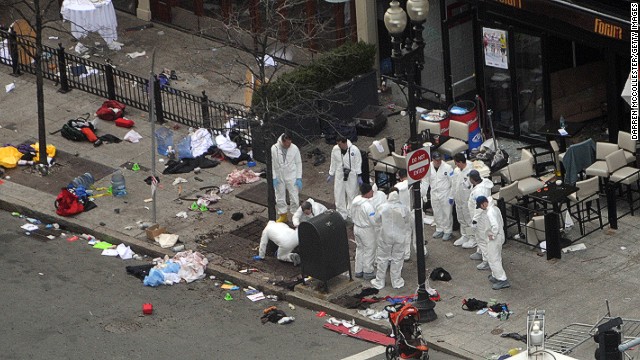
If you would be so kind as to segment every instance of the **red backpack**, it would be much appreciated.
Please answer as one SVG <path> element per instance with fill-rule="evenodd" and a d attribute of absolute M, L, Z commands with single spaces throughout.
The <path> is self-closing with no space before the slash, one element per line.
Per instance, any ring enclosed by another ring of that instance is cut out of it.
<path fill-rule="evenodd" d="M 84 205 L 78 201 L 78 197 L 67 189 L 63 188 L 56 198 L 55 205 L 56 209 L 56 213 L 61 216 L 71 216 L 80 213 L 84 211 Z"/>
<path fill-rule="evenodd" d="M 103 120 L 113 121 L 124 116 L 124 112 L 126 105 L 123 104 L 115 100 L 106 100 L 102 105 L 96 112 L 96 116 Z"/>

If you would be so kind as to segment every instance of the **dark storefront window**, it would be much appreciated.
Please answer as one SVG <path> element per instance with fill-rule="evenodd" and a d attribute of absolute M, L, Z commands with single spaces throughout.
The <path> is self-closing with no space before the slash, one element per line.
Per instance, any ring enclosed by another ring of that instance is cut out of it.
<path fill-rule="evenodd" d="M 520 127 L 520 134 L 525 136 L 534 137 L 538 136 L 535 132 L 545 124 L 545 115 L 544 110 L 542 54 L 541 37 L 515 32 L 515 52 L 516 82 L 518 98 L 518 115 Z"/>
<path fill-rule="evenodd" d="M 138 4 L 138 0 L 112 0 L 115 9 L 129 13 L 135 15 L 137 11 Z"/>

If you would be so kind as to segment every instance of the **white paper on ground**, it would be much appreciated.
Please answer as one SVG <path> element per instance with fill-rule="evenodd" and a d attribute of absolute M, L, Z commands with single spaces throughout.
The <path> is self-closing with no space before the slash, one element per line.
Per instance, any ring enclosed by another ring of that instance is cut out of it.
<path fill-rule="evenodd" d="M 574 244 L 570 246 L 563 248 L 562 251 L 564 253 L 573 252 L 587 249 L 585 244 L 584 243 L 580 243 L 578 244 Z"/>
<path fill-rule="evenodd" d="M 20 227 L 23 229 L 29 231 L 33 231 L 38 230 L 38 226 L 34 224 L 25 224 Z"/>
<path fill-rule="evenodd" d="M 119 255 L 117 250 L 115 249 L 106 249 L 102 251 L 101 255 L 106 256 L 112 256 L 114 257 Z"/>
<path fill-rule="evenodd" d="M 133 143 L 138 143 L 141 138 L 142 140 L 142 136 L 139 133 L 134 130 L 131 130 L 125 134 L 124 139 Z"/>
<path fill-rule="evenodd" d="M 178 241 L 179 237 L 179 235 L 175 234 L 161 234 L 154 239 L 159 243 L 162 248 L 168 248 L 174 246 L 177 241 Z"/>
<path fill-rule="evenodd" d="M 564 129 L 558 129 L 559 134 L 562 136 L 567 136 L 568 134 L 568 132 Z"/>
<path fill-rule="evenodd" d="M 247 295 L 247 298 L 254 302 L 265 299 L 265 296 L 263 292 L 260 292 L 255 294 L 249 295 Z"/>
<path fill-rule="evenodd" d="M 121 259 L 126 260 L 131 259 L 133 256 L 133 252 L 130 247 L 122 243 L 117 246 L 115 250 L 116 250 Z"/>
<path fill-rule="evenodd" d="M 16 86 L 15 87 L 15 83 L 11 83 L 5 86 L 5 88 L 6 92 L 8 93 L 14 90 Z"/>

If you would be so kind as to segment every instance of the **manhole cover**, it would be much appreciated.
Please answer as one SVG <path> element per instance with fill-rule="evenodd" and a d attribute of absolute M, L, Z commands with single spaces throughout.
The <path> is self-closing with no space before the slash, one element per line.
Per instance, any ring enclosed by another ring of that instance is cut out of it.
<path fill-rule="evenodd" d="M 267 219 L 263 218 L 258 218 L 253 221 L 230 232 L 232 234 L 243 238 L 250 239 L 256 242 L 259 242 L 263 231 L 267 223 Z"/>
<path fill-rule="evenodd" d="M 497 329 L 493 329 L 491 332 L 492 335 L 498 335 L 502 334 L 504 330 L 500 328 L 495 328 Z"/>

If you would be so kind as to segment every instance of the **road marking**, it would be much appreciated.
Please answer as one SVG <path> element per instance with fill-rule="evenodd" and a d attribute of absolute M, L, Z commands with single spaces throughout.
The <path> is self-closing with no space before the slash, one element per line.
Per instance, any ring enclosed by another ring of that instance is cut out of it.
<path fill-rule="evenodd" d="M 372 348 L 371 348 L 360 353 L 341 359 L 342 360 L 363 360 L 370 359 L 378 355 L 385 353 L 386 348 L 383 346 L 377 346 Z"/>

